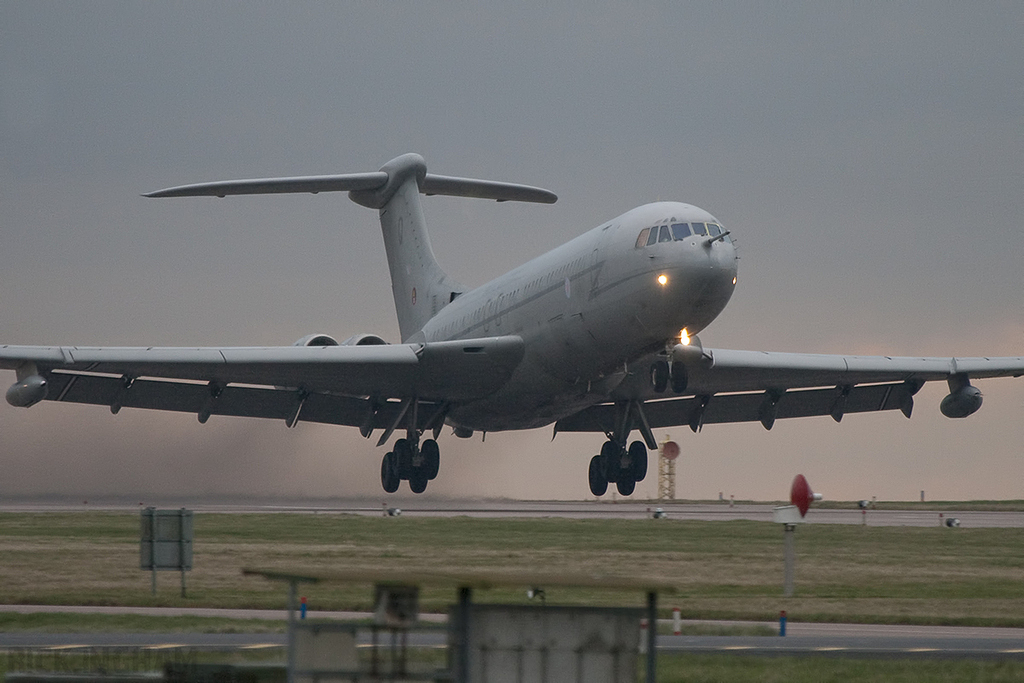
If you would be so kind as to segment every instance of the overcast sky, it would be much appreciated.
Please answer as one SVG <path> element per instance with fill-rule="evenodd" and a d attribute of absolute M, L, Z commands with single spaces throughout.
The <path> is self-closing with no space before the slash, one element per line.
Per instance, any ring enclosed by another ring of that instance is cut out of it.
<path fill-rule="evenodd" d="M 0 4 L 0 343 L 106 345 L 275 345 L 318 331 L 340 338 L 368 331 L 399 342 L 377 215 L 338 194 L 147 201 L 139 194 L 177 184 L 230 178 L 372 171 L 402 152 L 419 152 L 432 172 L 528 183 L 558 192 L 558 204 L 543 206 L 438 197 L 423 200 L 433 244 L 442 266 L 467 285 L 479 284 L 641 203 L 669 199 L 691 202 L 714 213 L 736 236 L 741 256 L 738 288 L 728 309 L 700 336 L 708 347 L 896 355 L 1024 355 L 1024 5 L 1018 2 L 824 3 L 312 3 L 102 2 Z M 0 494 L 380 496 L 380 450 L 349 428 L 213 417 L 204 427 L 192 416 L 45 403 L 26 411 L 0 405 Z M 798 471 L 829 498 L 931 499 L 1024 498 L 1024 378 L 980 381 L 986 405 L 968 420 L 946 420 L 937 410 L 946 386 L 932 383 L 919 393 L 912 421 L 894 413 L 779 421 L 769 434 L 758 424 L 667 430 L 681 444 L 677 496 L 782 499 Z M 587 498 L 586 467 L 603 436 L 558 436 L 546 429 L 463 441 L 442 436 L 442 470 L 426 495 Z M 654 496 L 656 468 L 637 492 Z"/>

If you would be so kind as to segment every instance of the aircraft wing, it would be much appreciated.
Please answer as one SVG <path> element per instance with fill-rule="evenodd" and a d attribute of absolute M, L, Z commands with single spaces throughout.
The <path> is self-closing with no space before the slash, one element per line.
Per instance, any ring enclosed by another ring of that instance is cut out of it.
<path fill-rule="evenodd" d="M 689 425 L 695 432 L 705 424 L 760 421 L 768 430 L 780 418 L 830 415 L 838 422 L 846 413 L 900 410 L 909 418 L 913 407 L 913 396 L 926 381 L 947 380 L 951 393 L 943 402 L 942 411 L 950 417 L 966 416 L 981 406 L 981 394 L 969 383 L 973 379 L 1024 375 L 1024 357 L 962 358 L 854 356 L 764 352 L 720 349 L 681 350 L 677 346 L 672 355 L 686 368 L 685 389 L 674 397 L 671 388 L 659 394 L 652 386 L 649 372 L 650 362 L 639 364 L 612 394 L 610 403 L 598 404 L 557 422 L 556 431 L 594 431 L 612 433 L 622 418 L 622 404 L 638 403 L 649 428 Z"/>
<path fill-rule="evenodd" d="M 114 412 L 125 406 L 196 413 L 202 422 L 212 414 L 280 418 L 294 424 L 295 419 L 385 429 L 399 419 L 404 399 L 417 398 L 422 402 L 417 421 L 429 421 L 447 404 L 484 397 L 501 388 L 518 365 L 523 355 L 523 339 L 513 336 L 447 342 L 386 345 L 203 348 L 117 347 L 111 348 L 0 346 L 0 368 L 17 370 L 17 381 L 7 392 L 8 401 L 15 405 L 31 405 L 40 399 L 111 406 Z M 423 405 L 437 405 L 433 413 Z"/>

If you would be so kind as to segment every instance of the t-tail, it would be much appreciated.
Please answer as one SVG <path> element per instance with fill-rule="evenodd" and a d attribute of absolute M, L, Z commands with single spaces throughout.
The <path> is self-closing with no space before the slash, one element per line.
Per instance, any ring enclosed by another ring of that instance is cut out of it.
<path fill-rule="evenodd" d="M 548 190 L 517 184 L 428 174 L 422 156 L 410 153 L 391 160 L 377 172 L 354 174 L 237 180 L 203 183 L 176 187 L 149 193 L 147 197 L 216 196 L 254 194 L 348 191 L 351 199 L 361 205 L 378 210 L 392 282 L 392 287 L 402 340 L 410 341 L 436 313 L 464 289 L 441 269 L 431 247 L 419 195 L 443 195 L 491 199 L 499 201 L 522 201 L 553 204 L 558 198 Z"/>

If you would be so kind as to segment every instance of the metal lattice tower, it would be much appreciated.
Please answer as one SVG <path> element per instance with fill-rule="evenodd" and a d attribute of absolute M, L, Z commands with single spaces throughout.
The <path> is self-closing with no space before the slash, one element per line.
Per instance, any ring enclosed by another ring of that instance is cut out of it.
<path fill-rule="evenodd" d="M 665 454 L 665 445 L 670 442 L 670 438 L 667 434 L 665 438 L 661 443 L 658 450 L 658 500 L 675 500 L 675 458 L 667 458 Z"/>

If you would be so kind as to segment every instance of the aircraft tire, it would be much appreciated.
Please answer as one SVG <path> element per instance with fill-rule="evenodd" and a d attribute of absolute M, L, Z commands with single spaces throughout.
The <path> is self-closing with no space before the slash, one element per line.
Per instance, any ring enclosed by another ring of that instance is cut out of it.
<path fill-rule="evenodd" d="M 688 375 L 686 365 L 680 361 L 673 361 L 671 365 L 671 386 L 674 393 L 681 394 L 685 391 L 688 385 Z"/>
<path fill-rule="evenodd" d="M 648 451 L 645 443 L 639 441 L 635 441 L 630 444 L 628 451 L 630 462 L 630 475 L 635 482 L 643 481 L 646 476 L 648 468 Z"/>
<path fill-rule="evenodd" d="M 383 456 L 381 468 L 381 481 L 384 491 L 388 493 L 395 493 L 398 489 L 401 481 L 396 470 L 395 463 L 394 453 L 389 451 Z"/>
<path fill-rule="evenodd" d="M 394 455 L 397 474 L 400 480 L 409 480 L 413 473 L 412 456 L 412 449 L 410 443 L 405 439 L 398 439 L 394 445 Z"/>
<path fill-rule="evenodd" d="M 666 390 L 669 382 L 669 364 L 665 361 L 656 361 L 651 365 L 650 372 L 652 386 L 655 392 L 662 393 Z"/>
<path fill-rule="evenodd" d="M 602 469 L 606 482 L 610 483 L 618 480 L 621 467 L 621 460 L 622 450 L 620 446 L 613 441 L 609 440 L 602 445 L 600 457 Z"/>
<path fill-rule="evenodd" d="M 636 482 L 632 477 L 627 475 L 616 482 L 616 486 L 619 494 L 623 496 L 629 496 L 635 491 Z"/>
<path fill-rule="evenodd" d="M 414 472 L 412 476 L 409 479 L 409 485 L 412 492 L 416 494 L 423 493 L 427 487 L 428 479 L 421 473 Z"/>
<path fill-rule="evenodd" d="M 423 458 L 423 462 L 421 466 L 426 476 L 427 480 L 433 480 L 437 477 L 439 470 L 439 459 L 440 457 L 438 443 L 432 439 L 428 439 L 422 443 L 420 448 Z"/>
<path fill-rule="evenodd" d="M 607 492 L 608 485 L 608 481 L 604 473 L 602 459 L 601 455 L 594 455 L 590 462 L 588 474 L 589 484 L 591 492 L 594 496 L 600 497 Z"/>

